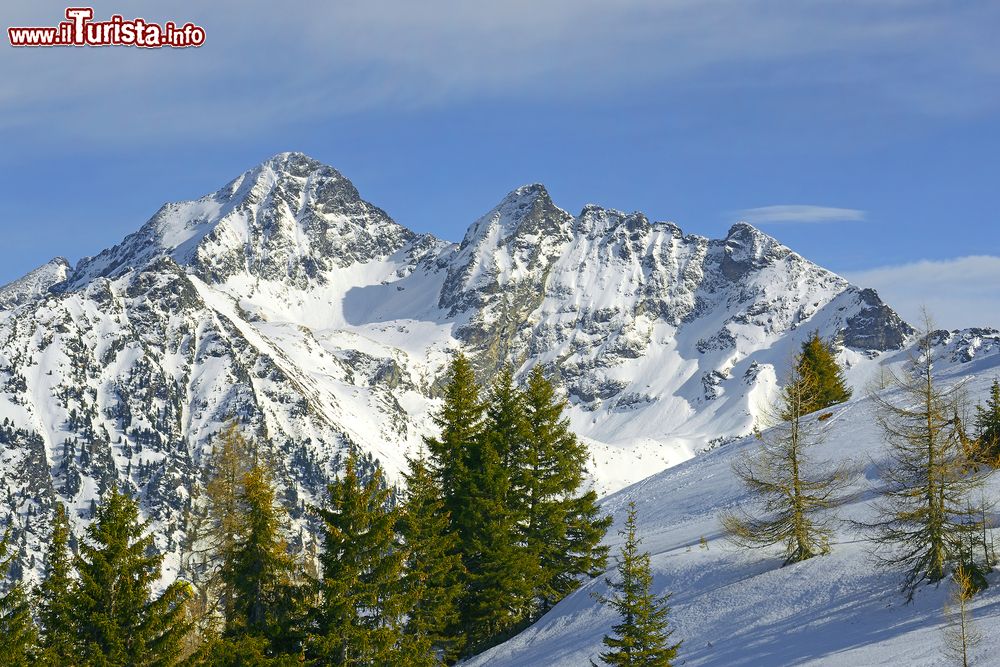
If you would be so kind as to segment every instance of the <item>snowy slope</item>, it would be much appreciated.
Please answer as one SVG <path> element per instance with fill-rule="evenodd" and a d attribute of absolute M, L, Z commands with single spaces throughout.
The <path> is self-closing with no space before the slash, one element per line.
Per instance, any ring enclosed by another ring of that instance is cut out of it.
<path fill-rule="evenodd" d="M 676 639 L 683 639 L 679 664 L 695 666 L 778 665 L 942 665 L 942 609 L 949 592 L 948 586 L 922 588 L 909 606 L 899 592 L 902 573 L 874 569 L 869 556 L 870 544 L 845 521 L 870 519 L 872 494 L 879 484 L 876 464 L 887 456 L 869 398 L 859 398 L 833 410 L 827 440 L 812 452 L 819 461 L 849 461 L 858 473 L 847 503 L 834 513 L 840 520 L 830 555 L 781 568 L 780 548 L 748 553 L 724 541 L 718 519 L 719 512 L 752 501 L 730 469 L 735 458 L 759 446 L 753 437 L 729 443 L 640 482 L 604 499 L 603 508 L 616 517 L 614 531 L 621 527 L 628 502 L 636 502 L 643 548 L 651 552 L 657 593 L 672 592 L 671 620 Z M 508 642 L 472 660 L 467 665 L 568 667 L 586 664 L 602 650 L 601 638 L 617 620 L 612 611 L 596 603 L 590 594 L 607 591 L 603 577 L 585 584 L 536 624 Z M 964 382 L 972 398 L 982 400 L 990 383 L 1000 374 L 1000 333 L 968 331 L 940 334 L 938 373 L 943 383 Z M 991 587 L 974 600 L 973 615 L 986 636 L 977 664 L 993 664 L 1000 653 L 1000 638 L 992 630 L 1000 620 L 1000 573 L 990 574 Z M 1000 478 L 992 479 L 986 492 L 993 501 L 1000 500 Z M 905 354 L 884 357 L 882 364 L 899 365 Z M 616 552 L 621 539 L 612 533 L 607 540 Z M 698 546 L 704 536 L 708 549 Z"/>
<path fill-rule="evenodd" d="M 449 355 L 465 350 L 484 380 L 508 362 L 522 375 L 536 362 L 555 378 L 569 401 L 572 426 L 591 447 L 591 482 L 604 495 L 750 431 L 759 405 L 776 388 L 778 372 L 813 330 L 838 343 L 841 358 L 859 378 L 885 354 L 904 347 L 911 330 L 872 291 L 859 289 L 746 224 L 736 224 L 722 240 L 685 234 L 673 223 L 649 221 L 644 215 L 588 206 L 576 217 L 557 207 L 541 184 L 520 187 L 471 225 L 460 245 L 413 233 L 364 198 L 343 174 L 300 153 L 282 153 L 249 170 L 218 190 L 195 201 L 166 204 L 134 234 L 70 270 L 58 260 L 0 292 L 9 298 L 0 308 L 0 464 L 9 496 L 7 521 L 16 528 L 24 561 L 43 551 L 53 500 L 73 506 L 78 524 L 88 521 L 91 501 L 115 482 L 141 496 L 162 550 L 175 551 L 186 533 L 185 508 L 202 483 L 200 472 L 215 433 L 233 417 L 272 443 L 280 484 L 303 540 L 311 539 L 303 507 L 317 498 L 348 449 L 357 449 L 396 481 L 406 458 L 428 432 Z"/>

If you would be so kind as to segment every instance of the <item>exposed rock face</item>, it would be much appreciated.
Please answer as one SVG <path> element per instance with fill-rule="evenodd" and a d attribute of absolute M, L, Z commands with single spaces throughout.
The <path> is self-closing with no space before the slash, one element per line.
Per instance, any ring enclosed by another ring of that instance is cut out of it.
<path fill-rule="evenodd" d="M 859 298 L 865 307 L 857 314 L 848 320 L 843 336 L 844 344 L 852 348 L 880 351 L 900 349 L 905 345 L 907 336 L 913 333 L 913 329 L 907 324 L 890 308 L 884 304 L 873 289 L 867 287 L 858 293 Z"/>
<path fill-rule="evenodd" d="M 507 362 L 522 373 L 537 362 L 556 374 L 567 394 L 573 428 L 593 447 L 595 484 L 608 491 L 731 436 L 749 431 L 758 407 L 803 339 L 813 331 L 843 344 L 842 358 L 852 364 L 904 345 L 911 330 L 870 290 L 859 290 L 746 224 L 736 224 L 722 241 L 684 234 L 676 225 L 590 205 L 575 217 L 555 205 L 542 185 L 520 187 L 472 225 L 459 245 L 412 233 L 365 200 L 341 173 L 299 153 L 277 155 L 200 200 L 164 205 L 140 230 L 72 270 L 59 259 L 0 290 L 0 468 L 8 496 L 6 522 L 15 526 L 25 558 L 42 552 L 53 500 L 67 502 L 80 523 L 88 520 L 91 502 L 114 482 L 140 495 L 162 549 L 175 553 L 186 534 L 185 510 L 203 481 L 200 470 L 217 431 L 233 418 L 269 444 L 287 505 L 307 540 L 304 504 L 316 501 L 348 448 L 358 448 L 396 479 L 406 456 L 430 430 L 436 390 L 451 351 L 466 350 L 484 379 Z"/>

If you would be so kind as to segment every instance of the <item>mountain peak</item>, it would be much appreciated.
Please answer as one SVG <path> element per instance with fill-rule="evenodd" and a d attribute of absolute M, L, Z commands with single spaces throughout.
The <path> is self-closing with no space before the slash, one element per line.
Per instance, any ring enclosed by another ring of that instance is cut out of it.
<path fill-rule="evenodd" d="M 544 184 L 536 182 L 536 183 L 525 184 L 508 193 L 507 197 L 542 197 L 549 198 L 549 194 Z"/>
<path fill-rule="evenodd" d="M 0 309 L 9 309 L 35 299 L 49 291 L 53 286 L 65 280 L 70 268 L 70 263 L 62 256 L 54 258 L 34 269 L 24 276 L 5 285 L 0 286 Z"/>
<path fill-rule="evenodd" d="M 356 201 L 360 195 L 353 183 L 336 169 L 301 152 L 283 152 L 270 157 L 231 181 L 215 194 L 222 199 L 230 199 L 261 198 L 276 188 L 298 190 L 296 184 L 307 180 L 322 182 L 326 196 L 336 193 L 341 200 Z"/>
<path fill-rule="evenodd" d="M 500 242 L 513 236 L 527 233 L 531 234 L 539 231 L 540 223 L 554 218 L 571 217 L 554 204 L 546 188 L 541 183 L 533 183 L 516 188 L 510 192 L 492 209 L 472 224 L 466 233 L 461 244 L 462 249 L 478 245 L 487 237 L 494 236 L 494 242 Z"/>
<path fill-rule="evenodd" d="M 746 221 L 738 221 L 729 228 L 725 239 L 736 238 L 754 238 L 758 237 L 773 238 L 768 235 Z"/>
<path fill-rule="evenodd" d="M 542 183 L 533 183 L 521 186 L 509 192 L 493 210 L 484 217 L 488 217 L 492 214 L 499 212 L 512 220 L 521 219 L 523 213 L 529 212 L 536 207 L 543 209 L 554 208 L 554 204 L 549 193 Z"/>
<path fill-rule="evenodd" d="M 336 169 L 300 152 L 285 152 L 276 154 L 242 174 L 217 191 L 196 200 L 165 204 L 141 229 L 99 255 L 82 260 L 65 288 L 74 290 L 97 276 L 116 277 L 131 269 L 139 268 L 164 255 L 213 282 L 244 271 L 257 277 L 305 284 L 327 269 L 389 255 L 415 236 L 392 220 L 384 211 L 363 200 L 354 185 Z"/>
<path fill-rule="evenodd" d="M 740 221 L 733 225 L 722 242 L 724 250 L 722 269 L 725 276 L 733 281 L 740 281 L 750 272 L 787 257 L 792 251 L 773 238 L 748 223 Z"/>
<path fill-rule="evenodd" d="M 276 154 L 264 161 L 261 166 L 266 165 L 278 170 L 288 170 L 296 167 L 300 165 L 307 165 L 313 168 L 328 166 L 318 160 L 302 152 L 294 151 L 284 151 Z"/>

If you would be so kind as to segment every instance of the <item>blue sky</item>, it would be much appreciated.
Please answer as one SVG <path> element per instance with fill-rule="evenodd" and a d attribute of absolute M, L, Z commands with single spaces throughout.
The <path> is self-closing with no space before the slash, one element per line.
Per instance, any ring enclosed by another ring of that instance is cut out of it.
<path fill-rule="evenodd" d="M 118 13 L 159 21 L 195 21 L 208 31 L 205 47 L 186 50 L 0 48 L 0 284 L 59 254 L 75 260 L 97 252 L 140 226 L 164 201 L 199 197 L 276 152 L 299 149 L 341 169 L 369 199 L 412 228 L 457 241 L 471 222 L 519 184 L 543 181 L 558 204 L 574 213 L 590 201 L 676 222 L 688 232 L 720 237 L 734 221 L 746 218 L 805 256 L 852 279 L 873 285 L 909 319 L 924 302 L 943 326 L 1000 325 L 1000 187 L 1000 3 L 908 0 L 765 1 L 757 0 L 523 0 L 489 3 L 449 0 L 340 0 L 334 3 L 95 2 L 96 18 Z M 14 0 L 4 3 L 3 25 L 55 25 L 66 6 L 45 0 Z"/>

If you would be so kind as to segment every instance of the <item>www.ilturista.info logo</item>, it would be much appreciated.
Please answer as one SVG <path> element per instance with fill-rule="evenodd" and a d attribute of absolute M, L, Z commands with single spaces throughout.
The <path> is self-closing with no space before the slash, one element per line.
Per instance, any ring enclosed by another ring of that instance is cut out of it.
<path fill-rule="evenodd" d="M 92 21 L 94 13 L 91 7 L 72 7 L 65 10 L 66 21 L 60 22 L 57 26 L 41 27 L 9 27 L 8 32 L 10 44 L 15 47 L 94 46 L 131 46 L 147 48 L 171 47 L 178 48 L 201 46 L 205 41 L 205 29 L 189 22 L 181 26 L 170 20 L 162 25 L 139 18 L 127 20 L 120 15 L 114 15 L 107 21 Z"/>

